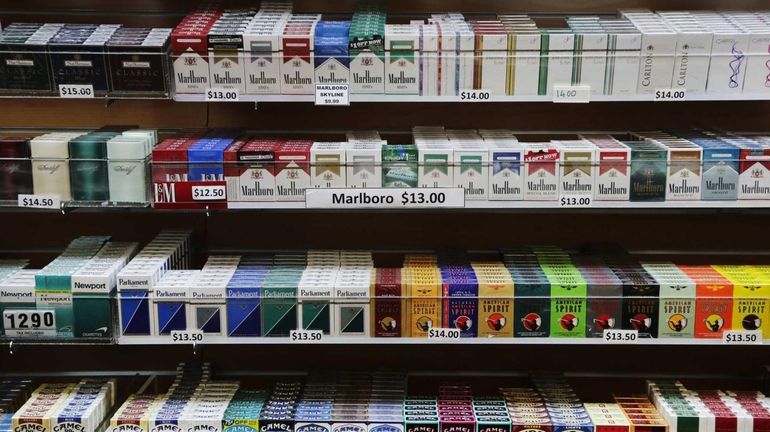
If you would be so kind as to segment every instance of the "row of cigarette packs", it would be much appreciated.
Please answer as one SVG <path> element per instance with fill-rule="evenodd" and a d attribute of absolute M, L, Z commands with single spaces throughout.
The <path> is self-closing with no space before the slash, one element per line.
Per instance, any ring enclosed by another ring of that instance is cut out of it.
<path fill-rule="evenodd" d="M 764 12 L 654 12 L 642 10 L 619 11 L 616 17 L 566 16 L 558 26 L 542 27 L 529 15 L 497 15 L 490 19 L 467 19 L 460 13 L 433 14 L 427 19 L 411 20 L 409 24 L 386 24 L 387 13 L 379 6 L 359 4 L 350 21 L 323 21 L 321 15 L 291 14 L 291 4 L 263 2 L 261 9 L 218 10 L 215 6 L 194 11 L 187 15 L 172 33 L 175 84 L 177 93 L 202 93 L 212 87 L 234 89 L 246 94 L 314 94 L 314 84 L 350 84 L 351 93 L 455 96 L 468 89 L 487 89 L 494 95 L 550 95 L 555 85 L 589 85 L 593 94 L 621 95 L 650 94 L 661 88 L 685 89 L 694 94 L 768 93 L 766 61 L 770 60 L 770 16 Z"/>
<path fill-rule="evenodd" d="M 18 194 L 57 195 L 62 201 L 97 202 L 148 203 L 150 198 L 148 187 L 150 154 L 158 139 L 156 130 L 147 130 L 106 127 L 92 132 L 52 132 L 32 138 L 24 137 L 0 136 L 0 200 L 16 201 Z"/>
<path fill-rule="evenodd" d="M 697 130 L 673 134 L 659 131 L 637 132 L 621 141 L 610 135 L 576 135 L 577 139 L 540 142 L 521 142 L 508 130 L 447 130 L 441 127 L 418 127 L 413 130 L 414 144 L 388 144 L 375 132 L 349 133 L 347 142 L 321 142 L 267 139 L 214 131 L 204 135 L 183 133 L 160 143 L 153 151 L 153 199 L 157 208 L 193 201 L 192 186 L 204 181 L 226 185 L 226 195 L 220 200 L 229 202 L 303 201 L 308 188 L 407 188 L 411 187 L 464 188 L 466 200 L 556 201 L 564 197 L 588 198 L 598 201 L 757 200 L 770 198 L 770 137 L 759 135 L 746 136 Z"/>
<path fill-rule="evenodd" d="M 173 331 L 198 330 L 213 336 L 244 337 L 286 337 L 295 329 L 318 330 L 333 336 L 380 337 L 426 337 L 431 328 L 459 328 L 463 337 L 600 337 L 607 328 L 637 330 L 641 337 L 678 338 L 720 338 L 725 330 L 758 330 L 770 335 L 770 269 L 766 266 L 728 265 L 679 265 L 669 262 L 641 262 L 619 250 L 608 250 L 598 254 L 574 255 L 557 248 L 520 248 L 481 256 L 459 255 L 406 254 L 395 267 L 377 265 L 370 251 L 316 250 L 242 256 L 210 256 L 202 270 L 184 270 L 169 264 L 180 243 L 151 260 L 145 255 L 159 248 L 153 242 L 118 274 L 118 306 L 121 337 L 146 336 L 167 336 Z"/>
<path fill-rule="evenodd" d="M 741 432 L 770 430 L 770 406 L 766 397 L 761 392 L 751 391 L 694 390 L 687 389 L 680 381 L 648 381 L 648 394 L 663 417 L 669 425 L 669 430 L 673 432 L 691 430 L 711 431 L 720 430 L 730 430 Z"/>
<path fill-rule="evenodd" d="M 275 381 L 271 389 L 244 390 L 238 381 L 213 380 L 207 364 L 200 371 L 184 364 L 179 367 L 176 379 L 165 394 L 133 394 L 112 417 L 109 432 L 125 431 L 129 425 L 134 432 L 149 432 L 169 429 L 190 432 L 204 429 L 211 432 L 245 431 L 282 432 L 518 432 L 525 430 L 544 432 L 559 432 L 569 430 L 584 432 L 621 432 L 626 431 L 667 432 L 667 424 L 645 396 L 630 397 L 616 396 L 614 403 L 583 403 L 564 378 L 557 375 L 534 375 L 531 381 L 532 387 L 500 387 L 496 390 L 480 393 L 467 383 L 441 382 L 438 387 L 418 396 L 408 396 L 406 373 L 393 371 L 359 372 L 314 372 L 302 380 Z"/>
<path fill-rule="evenodd" d="M 119 96 L 141 95 L 145 96 L 158 95 L 167 97 L 171 94 L 170 29 L 156 28 L 130 28 L 119 25 L 13 23 L 0 31 L 0 94 L 32 94 L 36 95 L 59 94 L 59 85 L 92 85 L 94 96 L 114 95 Z"/>
<path fill-rule="evenodd" d="M 29 398 L 12 417 L 12 430 L 16 432 L 95 432 L 109 415 L 116 402 L 116 381 L 112 379 L 84 379 L 76 384 L 67 383 L 43 384 L 37 387 Z"/>

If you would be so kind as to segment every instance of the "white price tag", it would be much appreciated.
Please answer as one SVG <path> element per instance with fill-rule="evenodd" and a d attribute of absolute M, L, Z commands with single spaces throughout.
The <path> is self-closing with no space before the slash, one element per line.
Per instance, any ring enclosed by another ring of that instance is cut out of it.
<path fill-rule="evenodd" d="M 94 98 L 94 92 L 93 85 L 89 84 L 88 85 L 78 84 L 59 84 L 59 94 L 61 98 L 76 98 L 80 99 L 85 98 Z"/>
<path fill-rule="evenodd" d="M 467 102 L 483 102 L 491 100 L 491 93 L 489 90 L 477 89 L 475 90 L 466 90 L 461 92 L 459 97 L 460 101 Z"/>
<path fill-rule="evenodd" d="M 668 102 L 679 101 L 686 101 L 686 89 L 681 89 L 661 88 L 655 90 L 654 97 L 654 101 Z"/>
<path fill-rule="evenodd" d="M 291 330 L 289 338 L 291 342 L 307 343 L 311 343 L 322 342 L 324 334 L 321 330 Z"/>
<path fill-rule="evenodd" d="M 464 208 L 465 204 L 464 188 L 377 188 L 375 189 L 306 189 L 306 208 L 329 208 L 333 209 L 368 208 Z"/>
<path fill-rule="evenodd" d="M 13 337 L 55 337 L 57 332 L 56 327 L 55 314 L 54 310 L 12 310 L 11 309 L 3 311 L 3 326 L 6 336 Z"/>
<path fill-rule="evenodd" d="M 428 339 L 435 340 L 459 340 L 461 337 L 461 333 L 460 329 L 454 328 L 430 328 L 428 331 Z"/>
<path fill-rule="evenodd" d="M 204 341 L 204 334 L 202 331 L 192 330 L 176 330 L 170 332 L 171 342 L 181 344 L 202 344 Z"/>
<path fill-rule="evenodd" d="M 633 344 L 638 342 L 638 330 L 605 329 L 603 333 L 603 338 L 605 343 L 618 344 Z"/>
<path fill-rule="evenodd" d="M 316 84 L 315 89 L 315 105 L 320 106 L 350 106 L 349 91 L 349 84 Z"/>
<path fill-rule="evenodd" d="M 193 200 L 198 201 L 209 201 L 222 200 L 226 199 L 226 189 L 224 185 L 202 185 L 198 186 L 192 186 L 191 190 Z"/>
<path fill-rule="evenodd" d="M 575 207 L 590 207 L 592 203 L 591 197 L 579 197 L 575 196 L 573 197 L 561 197 L 559 201 L 560 203 L 560 207 L 572 208 Z"/>
<path fill-rule="evenodd" d="M 733 345 L 758 345 L 763 343 L 763 335 L 761 330 L 746 331 L 728 330 L 723 332 L 723 343 Z"/>
<path fill-rule="evenodd" d="M 591 87 L 588 85 L 554 85 L 553 90 L 553 103 L 590 103 Z"/>
<path fill-rule="evenodd" d="M 61 207 L 60 195 L 45 195 L 23 194 L 18 194 L 18 206 L 28 208 L 58 209 L 62 208 Z"/>
<path fill-rule="evenodd" d="M 239 101 L 239 91 L 236 89 L 231 89 L 211 88 L 206 91 L 205 96 L 207 102 L 235 102 Z"/>

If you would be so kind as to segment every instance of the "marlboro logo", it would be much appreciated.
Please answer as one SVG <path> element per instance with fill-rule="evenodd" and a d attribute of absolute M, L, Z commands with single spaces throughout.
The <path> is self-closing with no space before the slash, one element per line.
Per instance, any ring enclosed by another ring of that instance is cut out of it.
<path fill-rule="evenodd" d="M 753 178 L 763 178 L 763 170 L 761 169 L 754 169 L 753 171 L 752 169 L 751 176 Z"/>
<path fill-rule="evenodd" d="M 372 58 L 368 57 L 365 57 L 361 59 L 361 65 L 364 66 L 370 66 L 374 63 Z"/>
<path fill-rule="evenodd" d="M 185 67 L 186 66 L 193 66 L 197 65 L 197 59 L 194 57 L 186 57 L 184 60 Z"/>

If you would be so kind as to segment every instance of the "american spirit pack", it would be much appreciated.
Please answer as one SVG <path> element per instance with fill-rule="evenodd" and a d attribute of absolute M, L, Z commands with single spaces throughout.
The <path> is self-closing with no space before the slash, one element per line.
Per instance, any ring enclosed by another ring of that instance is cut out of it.
<path fill-rule="evenodd" d="M 373 321 L 371 325 L 373 337 L 405 337 L 409 335 L 408 330 L 405 326 L 407 322 L 406 315 L 406 307 L 407 303 L 404 299 L 406 293 L 403 291 L 400 268 L 376 268 L 372 287 L 373 309 L 371 316 Z"/>
<path fill-rule="evenodd" d="M 658 321 L 659 325 L 658 338 L 692 338 L 697 324 L 696 319 L 696 283 L 672 263 L 642 263 L 644 269 L 660 283 L 660 297 Z"/>

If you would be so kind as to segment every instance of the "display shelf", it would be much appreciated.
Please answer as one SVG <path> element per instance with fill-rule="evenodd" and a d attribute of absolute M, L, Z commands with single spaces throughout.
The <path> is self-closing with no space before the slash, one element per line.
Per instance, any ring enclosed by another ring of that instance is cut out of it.
<path fill-rule="evenodd" d="M 590 206 L 566 208 L 556 201 L 465 201 L 464 209 L 513 210 L 537 210 L 541 209 L 580 210 L 603 209 L 623 210 L 656 209 L 674 210 L 683 209 L 763 209 L 770 208 L 770 200 L 758 200 L 754 201 L 678 201 L 656 202 L 616 202 L 610 201 L 592 202 Z M 306 209 L 306 202 L 229 202 L 228 209 L 234 210 L 291 209 Z M 378 207 L 360 208 L 367 210 L 376 210 Z M 430 210 L 443 210 L 440 206 Z M 334 209 L 333 206 L 326 209 Z"/>
<path fill-rule="evenodd" d="M 489 100 L 481 101 L 475 101 L 461 100 L 460 96 L 437 96 L 366 94 L 350 94 L 350 103 L 464 103 L 530 103 L 534 102 L 543 103 L 554 103 L 554 97 L 534 95 L 530 96 L 504 96 L 492 95 Z M 770 100 L 770 94 L 726 94 L 722 95 L 702 94 L 688 94 L 686 100 L 676 102 L 697 101 L 755 101 Z M 298 102 L 311 103 L 315 102 L 315 95 L 239 95 L 239 102 L 259 103 L 278 102 L 294 103 Z M 607 95 L 590 95 L 590 102 L 655 102 L 655 94 L 642 95 L 617 96 Z M 178 102 L 207 102 L 204 94 L 176 94 L 172 98 Z"/>
<path fill-rule="evenodd" d="M 221 336 L 206 336 L 204 342 L 196 345 L 241 345 L 306 345 L 311 344 L 334 345 L 415 345 L 451 344 L 468 345 L 604 345 L 612 345 L 600 338 L 470 338 L 452 339 L 400 338 L 340 337 L 324 337 L 321 342 L 300 342 L 292 341 L 288 338 L 272 337 L 250 337 L 236 338 Z M 633 345 L 656 346 L 716 346 L 726 344 L 720 339 L 665 339 L 655 338 L 649 339 L 639 338 Z M 132 336 L 117 338 L 117 345 L 172 345 L 171 337 L 165 339 L 149 336 Z M 770 343 L 770 339 L 764 339 L 763 344 Z M 188 346 L 194 345 L 188 342 Z"/>

